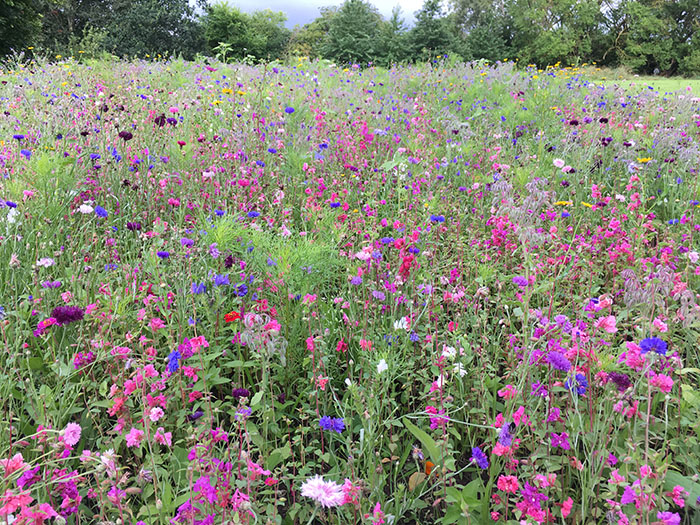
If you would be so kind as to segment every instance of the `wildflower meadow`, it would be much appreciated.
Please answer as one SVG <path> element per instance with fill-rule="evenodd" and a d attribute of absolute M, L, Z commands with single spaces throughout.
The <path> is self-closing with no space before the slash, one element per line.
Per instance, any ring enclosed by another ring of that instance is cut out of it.
<path fill-rule="evenodd" d="M 65 59 L 0 66 L 0 263 L 0 523 L 21 525 L 408 524 L 699 524 L 700 515 L 700 97 L 691 87 L 668 93 L 642 83 L 593 82 L 584 71 L 438 59 L 430 63 L 382 68 L 339 67 L 324 60 L 254 65 L 174 60 L 102 61 Z"/>

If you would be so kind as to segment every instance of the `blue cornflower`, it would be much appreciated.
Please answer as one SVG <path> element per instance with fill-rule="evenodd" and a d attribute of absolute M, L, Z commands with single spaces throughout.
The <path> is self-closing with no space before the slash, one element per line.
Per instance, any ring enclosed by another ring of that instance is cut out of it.
<path fill-rule="evenodd" d="M 577 395 L 584 395 L 589 385 L 587 380 L 585 376 L 581 374 L 576 374 L 574 379 L 570 378 L 565 382 L 565 388 L 573 392 L 575 391 Z"/>
<path fill-rule="evenodd" d="M 192 290 L 192 294 L 202 294 L 206 292 L 206 285 L 203 283 L 195 283 L 193 282 L 191 286 Z"/>
<path fill-rule="evenodd" d="M 418 254 L 420 251 L 420 249 L 414 246 L 413 246 L 409 248 L 408 247 L 408 251 L 413 254 Z"/>
<path fill-rule="evenodd" d="M 445 217 L 442 215 L 431 215 L 430 218 L 431 221 L 434 222 L 440 223 L 445 222 Z"/>
<path fill-rule="evenodd" d="M 561 213 L 561 217 L 563 218 L 567 218 L 571 216 L 572 215 L 568 212 L 564 211 Z"/>
<path fill-rule="evenodd" d="M 214 286 L 217 286 L 230 285 L 229 276 L 229 274 L 225 274 L 221 275 L 215 274 L 213 280 Z"/>
<path fill-rule="evenodd" d="M 668 222 L 669 225 L 677 225 L 679 222 L 679 220 L 677 219 L 670 219 Z"/>
<path fill-rule="evenodd" d="M 256 162 L 257 166 L 261 167 L 265 167 L 265 163 L 263 161 L 259 160 L 257 161 Z"/>
<path fill-rule="evenodd" d="M 656 337 L 652 337 L 644 339 L 640 342 L 641 352 L 642 354 L 646 354 L 647 352 L 652 351 L 660 355 L 666 355 L 667 347 L 667 343 L 661 339 Z"/>
<path fill-rule="evenodd" d="M 243 297 L 248 293 L 248 289 L 247 285 L 243 284 L 241 284 L 237 286 L 236 291 L 236 295 L 239 297 Z"/>
<path fill-rule="evenodd" d="M 483 469 L 487 469 L 489 466 L 489 462 L 487 457 L 483 451 L 478 447 L 472 447 L 472 453 L 471 460 L 476 463 L 479 468 Z"/>
<path fill-rule="evenodd" d="M 108 213 L 103 207 L 99 206 L 95 206 L 95 207 L 94 211 L 96 215 L 102 218 L 104 218 L 108 217 Z"/>
<path fill-rule="evenodd" d="M 286 107 L 284 111 L 286 112 L 284 113 L 290 114 L 294 113 L 295 109 L 292 107 Z"/>
<path fill-rule="evenodd" d="M 169 258 L 170 254 L 168 251 L 158 251 L 157 254 L 158 257 L 162 259 L 164 259 Z"/>
<path fill-rule="evenodd" d="M 179 361 L 182 356 L 178 350 L 175 350 L 168 355 L 168 364 L 167 368 L 170 373 L 176 372 L 179 368 Z"/>
<path fill-rule="evenodd" d="M 224 216 L 225 215 L 225 211 L 218 209 L 216 211 L 215 209 L 215 214 L 220 217 Z"/>
<path fill-rule="evenodd" d="M 24 156 L 29 160 L 31 157 L 31 152 L 30 150 L 22 149 L 20 152 L 20 154 Z"/>
<path fill-rule="evenodd" d="M 394 238 L 392 237 L 382 237 L 381 240 L 382 244 L 389 244 L 394 242 Z"/>
<path fill-rule="evenodd" d="M 194 245 L 194 241 L 191 239 L 184 237 L 182 237 L 180 242 L 183 247 L 190 247 Z"/>
<path fill-rule="evenodd" d="M 13 134 L 13 139 L 20 141 L 24 139 L 25 137 L 25 135 L 21 134 L 15 134 L 14 136 Z"/>
<path fill-rule="evenodd" d="M 410 341 L 412 342 L 416 342 L 420 341 L 420 338 L 416 332 L 411 332 L 409 336 Z"/>
<path fill-rule="evenodd" d="M 17 208 L 17 204 L 15 202 L 9 201 L 5 201 L 5 205 L 11 208 Z"/>
<path fill-rule="evenodd" d="M 339 202 L 331 202 L 330 205 L 331 208 L 336 208 L 340 207 L 341 203 Z"/>
<path fill-rule="evenodd" d="M 278 153 L 276 152 L 278 151 L 274 148 L 268 148 L 268 150 L 267 151 L 272 154 Z"/>
<path fill-rule="evenodd" d="M 96 153 L 93 153 L 89 155 L 92 160 L 96 160 L 101 158 L 101 155 Z"/>
<path fill-rule="evenodd" d="M 276 262 L 271 258 L 269 256 L 267 259 L 267 265 L 270 266 L 277 266 Z"/>
<path fill-rule="evenodd" d="M 247 216 L 250 218 L 256 218 L 261 215 L 260 214 L 260 213 L 256 211 L 251 211 L 247 213 Z"/>

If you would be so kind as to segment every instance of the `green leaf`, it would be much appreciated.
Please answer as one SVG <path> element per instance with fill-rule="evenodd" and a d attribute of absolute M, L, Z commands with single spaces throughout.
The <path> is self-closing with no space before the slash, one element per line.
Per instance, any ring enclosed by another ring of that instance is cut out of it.
<path fill-rule="evenodd" d="M 421 443 L 425 449 L 427 451 L 431 461 L 436 465 L 439 463 L 442 455 L 439 448 L 435 442 L 427 433 L 416 426 L 408 419 L 404 418 L 404 425 Z"/>
<path fill-rule="evenodd" d="M 689 494 L 686 498 L 686 504 L 691 507 L 700 497 L 700 483 L 697 482 L 688 477 L 684 476 L 677 472 L 673 471 L 667 471 L 664 481 L 665 490 L 672 491 L 674 486 L 679 485 L 683 487 Z"/>

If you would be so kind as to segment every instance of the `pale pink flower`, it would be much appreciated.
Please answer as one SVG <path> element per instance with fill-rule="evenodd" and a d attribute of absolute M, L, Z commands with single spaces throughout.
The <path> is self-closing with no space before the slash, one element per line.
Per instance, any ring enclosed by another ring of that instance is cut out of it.
<path fill-rule="evenodd" d="M 24 462 L 23 457 L 21 453 L 18 453 L 10 458 L 6 459 L 0 459 L 0 467 L 2 467 L 6 477 L 17 471 L 18 471 L 29 465 Z"/>
<path fill-rule="evenodd" d="M 595 327 L 604 331 L 608 333 L 614 333 L 617 331 L 616 322 L 616 317 L 611 315 L 598 319 L 595 325 Z"/>
<path fill-rule="evenodd" d="M 161 418 L 163 417 L 164 413 L 163 409 L 159 407 L 156 407 L 151 409 L 149 414 L 149 418 L 152 422 L 156 422 Z"/>
<path fill-rule="evenodd" d="M 301 489 L 301 495 L 312 499 L 317 503 L 323 507 L 335 507 L 343 504 L 345 497 L 341 485 L 331 481 L 325 481 L 321 476 L 317 475 L 303 482 Z"/>
<path fill-rule="evenodd" d="M 64 443 L 70 446 L 75 446 L 79 442 L 81 435 L 81 425 L 72 422 L 67 424 L 67 425 L 63 432 L 63 439 Z"/>
<path fill-rule="evenodd" d="M 165 432 L 163 428 L 159 427 L 156 432 L 155 436 L 154 436 L 157 443 L 162 445 L 171 446 L 172 444 L 172 432 Z"/>
<path fill-rule="evenodd" d="M 668 331 L 668 325 L 662 321 L 658 318 L 655 318 L 653 322 L 654 327 L 660 332 L 664 333 Z"/>

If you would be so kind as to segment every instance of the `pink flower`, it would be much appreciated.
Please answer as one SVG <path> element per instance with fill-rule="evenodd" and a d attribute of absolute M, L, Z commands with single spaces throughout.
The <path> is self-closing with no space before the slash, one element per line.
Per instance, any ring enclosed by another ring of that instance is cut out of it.
<path fill-rule="evenodd" d="M 343 504 L 352 504 L 356 506 L 360 506 L 360 497 L 362 489 L 359 485 L 355 485 L 350 479 L 346 478 L 344 483 L 342 487 L 344 498 Z"/>
<path fill-rule="evenodd" d="M 670 393 L 672 389 L 674 382 L 672 378 L 664 374 L 657 374 L 649 380 L 649 384 L 656 387 L 660 390 L 665 393 Z"/>
<path fill-rule="evenodd" d="M 598 319 L 595 325 L 595 327 L 604 331 L 608 333 L 614 333 L 617 331 L 616 322 L 616 317 L 611 315 Z"/>
<path fill-rule="evenodd" d="M 24 461 L 21 453 L 16 453 L 12 458 L 4 459 L 0 459 L 0 466 L 3 467 L 3 470 L 6 477 L 17 471 L 22 469 L 28 466 Z"/>
<path fill-rule="evenodd" d="M 517 392 L 514 386 L 509 384 L 509 385 L 498 391 L 498 395 L 503 398 L 507 400 L 513 399 L 517 396 Z"/>
<path fill-rule="evenodd" d="M 671 493 L 668 494 L 673 498 L 674 503 L 682 508 L 685 506 L 685 499 L 689 494 L 689 492 L 685 490 L 681 485 L 675 485 Z"/>
<path fill-rule="evenodd" d="M 156 432 L 155 437 L 156 442 L 161 445 L 165 445 L 170 447 L 172 444 L 172 432 L 165 432 L 163 427 L 159 427 Z"/>
<path fill-rule="evenodd" d="M 342 488 L 339 484 L 331 481 L 325 481 L 321 476 L 317 475 L 303 482 L 301 489 L 301 495 L 312 499 L 317 503 L 323 507 L 335 507 L 343 504 L 345 497 L 343 493 Z"/>
<path fill-rule="evenodd" d="M 144 435 L 144 432 L 134 427 L 133 427 L 126 436 L 127 447 L 136 447 L 140 446 L 142 440 Z"/>
<path fill-rule="evenodd" d="M 163 417 L 164 413 L 163 409 L 159 407 L 154 407 L 156 408 L 151 409 L 149 414 L 149 418 L 152 422 L 156 422 L 162 417 Z"/>
<path fill-rule="evenodd" d="M 659 331 L 663 333 L 668 331 L 668 327 L 667 324 L 662 321 L 658 318 L 655 318 L 653 322 L 654 327 L 658 329 Z"/>
<path fill-rule="evenodd" d="M 681 521 L 681 517 L 678 513 L 664 512 L 659 512 L 657 515 L 657 519 L 664 525 L 680 525 Z"/>
<path fill-rule="evenodd" d="M 0 496 L 0 516 L 6 516 L 9 514 L 13 514 L 19 507 L 23 511 L 25 507 L 31 503 L 34 499 L 28 492 L 21 492 L 18 494 L 14 494 L 11 490 L 7 490 L 3 496 Z"/>
<path fill-rule="evenodd" d="M 150 321 L 150 326 L 151 330 L 156 331 L 160 329 L 165 327 L 165 325 L 164 321 L 159 318 L 152 318 Z"/>
<path fill-rule="evenodd" d="M 63 432 L 63 439 L 64 443 L 70 446 L 75 446 L 79 442 L 81 435 L 81 426 L 76 423 L 68 423 L 66 427 Z"/>
<path fill-rule="evenodd" d="M 515 493 L 519 490 L 519 482 L 515 476 L 505 476 L 501 475 L 497 481 L 497 485 L 498 489 L 504 491 L 504 492 Z"/>

